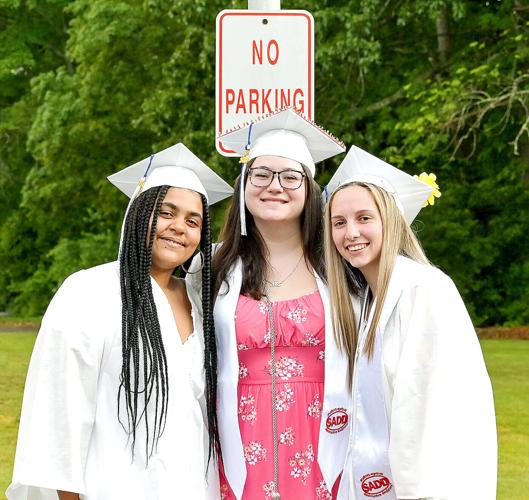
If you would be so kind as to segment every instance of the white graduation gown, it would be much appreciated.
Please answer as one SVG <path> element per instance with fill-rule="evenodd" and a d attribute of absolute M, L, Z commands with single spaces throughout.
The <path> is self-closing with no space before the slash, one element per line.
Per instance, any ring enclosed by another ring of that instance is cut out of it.
<path fill-rule="evenodd" d="M 56 490 L 78 492 L 86 500 L 124 499 L 131 500 L 218 499 L 219 491 L 217 470 L 212 460 L 206 479 L 208 435 L 205 423 L 204 384 L 201 321 L 193 306 L 194 334 L 182 345 L 171 308 L 161 288 L 152 280 L 153 293 L 163 338 L 169 373 L 169 398 L 166 428 L 159 441 L 157 450 L 146 465 L 144 420 L 140 422 L 136 439 L 135 458 L 132 463 L 129 439 L 118 420 L 117 397 L 122 360 L 121 345 L 121 303 L 118 262 L 114 262 L 78 272 L 67 278 L 52 300 L 43 319 L 33 352 L 26 382 L 12 484 L 6 493 L 9 500 L 45 500 L 57 498 Z M 126 408 L 121 406 L 122 418 L 126 419 Z"/>
<path fill-rule="evenodd" d="M 452 280 L 438 269 L 417 263 L 400 255 L 395 265 L 377 332 L 382 341 L 382 382 L 389 435 L 388 453 L 397 499 L 492 500 L 496 498 L 497 444 L 494 406 L 491 385 L 476 334 L 463 302 Z M 357 500 L 352 487 L 354 479 L 352 472 L 353 454 L 350 446 L 339 492 L 338 499 Z M 359 424 L 353 417 L 352 431 Z M 358 375 L 355 371 L 352 380 L 357 381 Z"/>
<path fill-rule="evenodd" d="M 218 422 L 223 464 L 227 479 L 237 499 L 241 499 L 246 477 L 246 467 L 238 421 L 237 389 L 239 368 L 235 327 L 235 318 L 236 308 L 242 284 L 242 263 L 240 259 L 228 275 L 229 291 L 225 294 L 226 288 L 222 288 L 216 299 L 214 311 L 218 356 Z M 345 411 L 349 421 L 351 397 L 348 387 L 348 361 L 346 356 L 340 352 L 335 340 L 332 326 L 327 288 L 320 278 L 316 276 L 317 285 L 324 305 L 325 315 L 325 349 L 324 398 L 319 437 L 318 454 L 318 463 L 324 479 L 330 489 L 343 469 L 347 447 L 349 423 L 338 432 L 327 431 L 326 423 L 329 413 L 334 410 Z M 196 279 L 188 275 L 192 285 L 187 287 L 198 293 L 199 287 Z"/>

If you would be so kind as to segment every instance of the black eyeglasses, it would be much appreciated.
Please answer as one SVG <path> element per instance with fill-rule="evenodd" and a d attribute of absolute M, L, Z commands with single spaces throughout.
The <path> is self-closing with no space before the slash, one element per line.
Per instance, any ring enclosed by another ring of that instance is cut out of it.
<path fill-rule="evenodd" d="M 282 188 L 292 190 L 300 188 L 306 175 L 305 173 L 295 170 L 289 169 L 281 171 L 274 171 L 266 167 L 253 167 L 248 169 L 248 174 L 251 184 L 256 187 L 268 187 L 273 181 L 275 175 L 277 175 L 280 184 Z"/>

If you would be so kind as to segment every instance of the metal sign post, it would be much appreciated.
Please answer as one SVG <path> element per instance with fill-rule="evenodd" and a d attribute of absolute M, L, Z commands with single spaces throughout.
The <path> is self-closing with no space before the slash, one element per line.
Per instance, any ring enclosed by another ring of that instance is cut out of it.
<path fill-rule="evenodd" d="M 281 10 L 280 4 L 280 0 L 248 0 L 248 10 L 260 10 L 264 11 L 275 10 Z"/>

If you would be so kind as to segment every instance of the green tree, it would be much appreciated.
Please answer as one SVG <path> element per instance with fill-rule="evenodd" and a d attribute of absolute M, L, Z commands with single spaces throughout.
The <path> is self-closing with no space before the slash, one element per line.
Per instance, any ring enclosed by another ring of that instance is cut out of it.
<path fill-rule="evenodd" d="M 0 0 L 0 171 L 0 305 L 27 314 L 40 313 L 63 278 L 72 271 L 114 258 L 126 199 L 105 180 L 106 175 L 180 140 L 232 181 L 240 169 L 235 159 L 222 158 L 214 152 L 215 46 L 215 16 L 223 8 L 247 8 L 247 1 L 181 0 L 84 0 L 32 2 Z M 529 247 L 528 192 L 529 139 L 528 134 L 528 36 L 529 6 L 522 1 L 462 0 L 346 0 L 298 2 L 283 0 L 282 9 L 306 9 L 314 14 L 316 30 L 316 120 L 348 143 L 354 143 L 413 173 L 435 171 L 444 194 L 434 207 L 424 210 L 415 225 L 432 261 L 453 276 L 478 325 L 528 323 L 529 266 L 524 254 Z M 317 178 L 324 185 L 340 160 L 335 158 L 321 165 Z M 215 212 L 216 228 L 222 223 L 222 207 Z"/>
<path fill-rule="evenodd" d="M 34 233 L 31 223 L 19 209 L 22 189 L 27 175 L 35 160 L 26 146 L 29 130 L 39 103 L 31 93 L 31 79 L 66 64 L 64 47 L 67 39 L 66 27 L 67 19 L 63 13 L 67 1 L 55 0 L 37 2 L 33 1 L 4 0 L 0 2 L 0 259 L 2 269 L 0 276 L 0 308 L 5 308 L 13 299 L 15 295 L 12 285 L 27 277 L 39 260 L 39 253 L 33 242 Z"/>

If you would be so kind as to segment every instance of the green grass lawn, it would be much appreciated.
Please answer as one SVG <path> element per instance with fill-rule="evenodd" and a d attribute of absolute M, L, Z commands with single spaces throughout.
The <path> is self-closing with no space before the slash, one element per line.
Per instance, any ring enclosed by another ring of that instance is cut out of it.
<path fill-rule="evenodd" d="M 494 392 L 499 440 L 499 466 L 498 499 L 505 500 L 529 500 L 529 341 L 519 340 L 483 340 L 482 345 L 488 369 L 492 380 Z"/>
<path fill-rule="evenodd" d="M 482 346 L 494 389 L 499 437 L 499 477 L 498 500 L 518 500 L 529 499 L 529 341 L 507 340 L 482 340 Z M 10 482 L 16 441 L 16 435 L 25 375 L 35 335 L 28 333 L 0 333 L 0 492 L 4 492 Z"/>
<path fill-rule="evenodd" d="M 26 372 L 35 338 L 35 334 L 29 333 L 0 333 L 0 497 L 2 497 L 11 479 L 19 417 Z"/>

